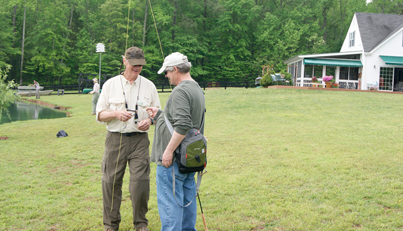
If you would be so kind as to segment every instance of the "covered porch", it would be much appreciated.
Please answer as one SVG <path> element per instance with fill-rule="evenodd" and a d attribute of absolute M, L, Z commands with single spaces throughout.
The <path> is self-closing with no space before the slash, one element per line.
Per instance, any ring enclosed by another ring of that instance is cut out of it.
<path fill-rule="evenodd" d="M 348 89 L 360 89 L 360 73 L 362 73 L 362 63 L 360 59 L 361 53 L 354 52 L 356 53 L 334 53 L 311 55 L 304 55 L 296 56 L 284 62 L 287 64 L 287 70 L 293 77 L 294 86 L 305 87 L 312 87 L 312 77 L 317 77 L 322 87 L 325 85 L 321 78 L 325 76 L 333 76 L 336 83 L 340 84 L 339 88 Z"/>

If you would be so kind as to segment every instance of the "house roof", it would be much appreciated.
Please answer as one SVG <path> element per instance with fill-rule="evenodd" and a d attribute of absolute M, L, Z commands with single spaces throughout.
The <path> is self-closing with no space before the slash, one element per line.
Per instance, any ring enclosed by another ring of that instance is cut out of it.
<path fill-rule="evenodd" d="M 403 15 L 384 14 L 372 13 L 361 13 L 357 12 L 356 15 L 358 25 L 360 32 L 363 45 L 364 49 L 364 52 L 369 52 L 373 49 L 379 44 L 388 38 L 393 34 L 403 27 Z"/>
<path fill-rule="evenodd" d="M 341 56 L 344 56 L 340 58 L 345 58 L 353 56 L 362 54 L 362 52 L 358 51 L 354 51 L 352 52 L 346 52 L 328 53 L 314 54 L 298 55 L 290 58 L 284 61 L 286 64 L 294 62 L 307 58 L 337 58 Z"/>

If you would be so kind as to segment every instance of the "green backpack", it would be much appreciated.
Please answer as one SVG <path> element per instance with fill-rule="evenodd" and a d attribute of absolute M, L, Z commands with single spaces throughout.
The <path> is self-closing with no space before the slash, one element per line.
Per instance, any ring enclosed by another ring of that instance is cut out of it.
<path fill-rule="evenodd" d="M 199 130 L 194 128 L 190 129 L 185 137 L 174 153 L 176 162 L 177 162 L 180 173 L 187 173 L 200 172 L 204 170 L 207 164 L 207 154 L 206 156 L 207 148 L 207 141 L 204 136 L 200 131 L 204 131 L 204 113 L 203 111 L 202 123 Z M 173 130 L 172 126 L 164 114 L 165 121 L 169 130 L 171 134 L 173 134 Z"/>
<path fill-rule="evenodd" d="M 185 137 L 174 153 L 175 155 L 175 159 L 178 165 L 179 172 L 184 174 L 185 173 L 190 173 L 197 172 L 196 193 L 196 197 L 198 193 L 203 173 L 202 172 L 205 168 L 207 164 L 207 158 L 206 154 L 207 146 L 207 141 L 204 136 L 199 130 L 195 129 L 190 129 Z M 173 193 L 175 199 L 177 204 L 182 207 L 187 207 L 193 202 L 193 198 L 187 205 L 182 205 L 176 200 L 175 191 L 175 177 L 172 177 Z M 171 124 L 164 114 L 165 121 L 168 128 L 171 134 L 173 134 L 173 128 Z M 203 113 L 202 122 L 200 129 L 203 133 L 204 129 L 204 109 Z M 174 167 L 172 169 L 172 176 L 175 176 Z"/>

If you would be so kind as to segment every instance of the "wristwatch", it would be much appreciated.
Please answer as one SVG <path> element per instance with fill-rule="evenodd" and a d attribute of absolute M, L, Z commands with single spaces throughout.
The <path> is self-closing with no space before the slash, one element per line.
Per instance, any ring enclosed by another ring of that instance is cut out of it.
<path fill-rule="evenodd" d="M 151 120 L 151 125 L 155 124 L 154 123 L 154 119 L 150 117 L 149 119 Z"/>

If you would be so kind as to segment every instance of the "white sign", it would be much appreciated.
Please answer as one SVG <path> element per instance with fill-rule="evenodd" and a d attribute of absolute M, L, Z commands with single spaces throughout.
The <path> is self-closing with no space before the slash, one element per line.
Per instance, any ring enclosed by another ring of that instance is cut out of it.
<path fill-rule="evenodd" d="M 103 43 L 98 43 L 96 46 L 96 51 L 97 53 L 104 52 L 105 52 L 105 47 Z"/>

